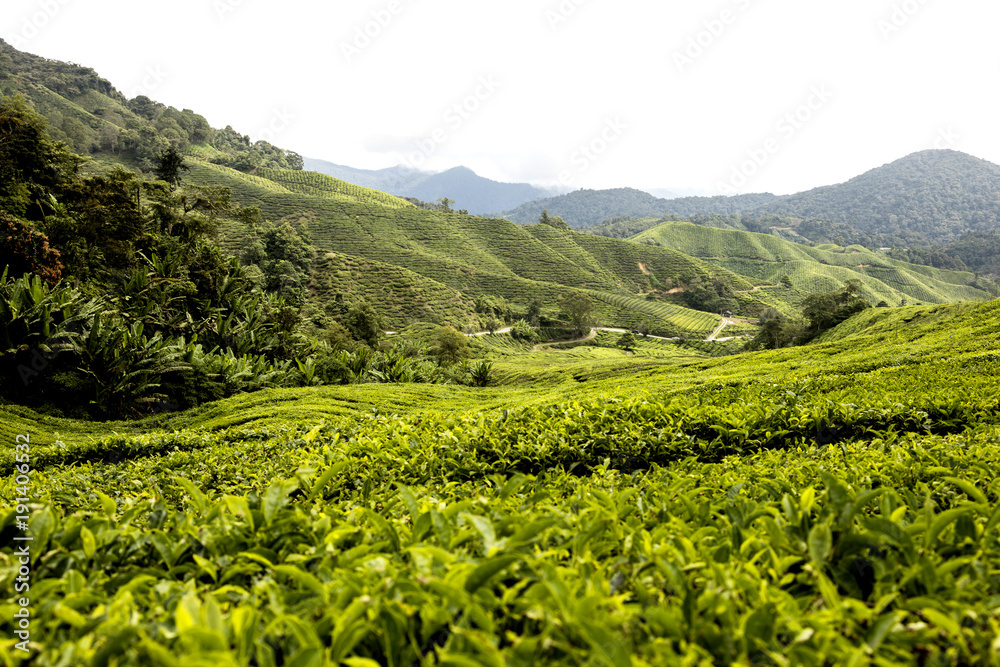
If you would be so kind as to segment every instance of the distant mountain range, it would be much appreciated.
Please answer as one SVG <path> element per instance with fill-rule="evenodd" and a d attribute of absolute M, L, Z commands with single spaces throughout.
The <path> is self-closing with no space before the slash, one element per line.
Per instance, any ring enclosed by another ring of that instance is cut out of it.
<path fill-rule="evenodd" d="M 502 217 L 524 224 L 536 222 L 544 208 L 553 216 L 561 216 L 574 228 L 590 227 L 612 218 L 660 218 L 666 216 L 687 217 L 706 214 L 757 216 L 775 214 L 805 219 L 820 219 L 916 244 L 951 243 L 967 233 L 1000 233 L 1000 166 L 958 151 L 948 150 L 930 150 L 913 154 L 868 172 L 842 184 L 823 187 L 792 195 L 750 194 L 731 197 L 690 197 L 675 199 L 661 199 L 635 189 L 583 190 L 524 204 L 504 213 Z"/>
<path fill-rule="evenodd" d="M 510 209 L 530 201 L 553 196 L 556 192 L 523 183 L 501 183 L 480 176 L 467 167 L 456 167 L 440 173 L 428 172 L 399 166 L 378 170 L 363 170 L 316 159 L 304 158 L 305 169 L 325 174 L 361 186 L 380 190 L 401 197 L 410 197 L 433 203 L 444 197 L 455 201 L 451 207 L 457 210 L 463 209 L 474 215 L 487 215 Z"/>

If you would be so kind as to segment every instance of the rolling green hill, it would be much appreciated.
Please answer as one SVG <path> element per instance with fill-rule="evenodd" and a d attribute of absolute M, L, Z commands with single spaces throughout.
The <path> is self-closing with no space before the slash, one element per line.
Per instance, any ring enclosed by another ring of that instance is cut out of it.
<path fill-rule="evenodd" d="M 728 215 L 751 211 L 776 199 L 772 194 L 754 194 L 731 197 L 690 197 L 668 200 L 655 197 L 646 192 L 630 188 L 620 188 L 608 190 L 580 190 L 563 195 L 529 202 L 502 214 L 504 218 L 523 224 L 531 224 L 539 220 L 543 210 L 548 210 L 550 215 L 563 217 L 572 227 L 587 227 L 597 225 L 610 218 L 659 218 L 665 215 L 688 216 L 711 213 Z"/>
<path fill-rule="evenodd" d="M 319 250 L 365 260 L 369 269 L 378 274 L 376 267 L 396 266 L 428 279 L 427 289 L 433 291 L 444 285 L 455 291 L 456 299 L 467 299 L 480 295 L 500 295 L 521 310 L 538 297 L 551 310 L 574 288 L 619 299 L 598 297 L 599 315 L 605 323 L 630 327 L 646 320 L 661 333 L 705 334 L 712 330 L 719 318 L 691 313 L 680 306 L 664 304 L 659 308 L 638 298 L 648 293 L 652 278 L 661 283 L 679 283 L 683 277 L 693 275 L 717 277 L 736 290 L 750 289 L 753 285 L 734 273 L 668 249 L 649 247 L 541 225 L 526 227 L 507 221 L 418 209 L 412 206 L 388 207 L 366 201 L 281 191 L 232 170 L 223 172 L 217 167 L 203 164 L 192 166 L 191 177 L 228 185 L 240 204 L 259 206 L 266 216 L 275 220 L 310 212 L 308 231 Z M 244 232 L 235 226 L 224 230 L 223 245 L 233 252 L 239 249 Z M 392 320 L 407 322 L 411 316 L 394 309 Z M 438 319 L 460 326 L 467 324 L 439 314 Z M 454 316 L 466 311 L 455 302 Z"/>
<path fill-rule="evenodd" d="M 354 185 L 320 173 L 297 170 L 287 170 L 260 168 L 253 171 L 256 175 L 279 184 L 291 192 L 316 196 L 341 201 L 351 201 L 375 204 L 390 208 L 412 208 L 413 204 L 383 192 Z"/>
<path fill-rule="evenodd" d="M 777 284 L 783 276 L 788 276 L 796 288 L 810 292 L 837 290 L 848 278 L 862 281 L 864 298 L 873 304 L 884 300 L 891 305 L 899 305 L 904 302 L 939 303 L 959 301 L 983 301 L 996 296 L 996 285 L 971 273 L 944 270 L 902 262 L 859 246 L 841 247 L 829 245 L 811 247 L 790 242 L 770 235 L 706 227 L 684 222 L 665 222 L 632 238 L 636 242 L 667 247 L 724 267 L 759 284 Z"/>
<path fill-rule="evenodd" d="M 452 288 L 402 267 L 326 251 L 316 262 L 309 285 L 310 291 L 321 303 L 329 303 L 336 299 L 337 295 L 363 297 L 375 307 L 390 330 L 397 330 L 417 322 L 448 323 L 461 327 L 470 323 L 478 324 L 474 301 Z"/>

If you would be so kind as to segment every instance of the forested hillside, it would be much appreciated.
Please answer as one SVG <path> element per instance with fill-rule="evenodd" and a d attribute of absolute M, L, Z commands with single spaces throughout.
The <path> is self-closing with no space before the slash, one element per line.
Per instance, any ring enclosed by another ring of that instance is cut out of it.
<path fill-rule="evenodd" d="M 211 128 L 205 118 L 191 110 L 178 110 L 156 102 L 143 95 L 129 99 L 92 69 L 83 66 L 51 60 L 19 51 L 0 39 L 0 95 L 23 94 L 48 121 L 47 131 L 54 140 L 63 141 L 77 154 L 106 156 L 111 162 L 125 162 L 148 173 L 152 171 L 160 154 L 171 146 L 180 151 L 193 153 L 219 164 L 246 171 L 262 166 L 291 169 L 302 169 L 302 157 L 262 141 L 254 142 L 229 127 L 219 130 Z"/>
<path fill-rule="evenodd" d="M 501 183 L 478 175 L 470 169 L 463 167 L 456 167 L 440 173 L 431 175 L 407 188 L 404 195 L 425 201 L 434 202 L 444 197 L 454 200 L 454 208 L 466 210 L 473 214 L 480 215 L 493 214 L 548 195 L 547 191 L 525 183 Z"/>
<path fill-rule="evenodd" d="M 842 184 L 820 188 L 784 197 L 760 207 L 757 211 L 822 219 L 850 225 L 866 231 L 873 231 L 911 243 L 949 243 L 968 233 L 1000 232 L 1000 166 L 954 150 L 930 150 L 911 155 L 868 172 Z"/>
<path fill-rule="evenodd" d="M 523 224 L 531 224 L 539 219 L 544 209 L 552 215 L 562 217 L 573 227 L 581 228 L 597 225 L 611 218 L 658 218 L 665 215 L 686 216 L 705 214 L 737 214 L 754 210 L 776 198 L 772 195 L 764 194 L 744 195 L 733 197 L 691 197 L 668 200 L 660 199 L 640 190 L 628 188 L 607 190 L 580 190 L 564 195 L 530 202 L 502 214 L 504 218 Z"/>

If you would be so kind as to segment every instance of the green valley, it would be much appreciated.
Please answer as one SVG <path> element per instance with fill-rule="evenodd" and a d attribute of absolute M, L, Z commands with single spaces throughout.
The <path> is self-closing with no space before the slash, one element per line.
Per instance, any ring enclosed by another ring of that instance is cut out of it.
<path fill-rule="evenodd" d="M 872 229 L 824 226 L 804 210 L 828 205 L 854 223 L 892 183 L 870 176 L 844 189 L 792 199 L 761 195 L 675 200 L 688 222 L 664 218 L 663 202 L 636 190 L 589 191 L 520 206 L 518 222 L 453 211 L 450 200 L 405 199 L 302 168 L 302 156 L 140 96 L 129 100 L 91 69 L 23 54 L 0 41 L 0 599 L 0 667 L 445 667 L 567 665 L 579 667 L 997 665 L 1000 647 L 1000 286 L 938 250 L 810 243 L 804 234 Z M 979 267 L 993 266 L 988 187 L 967 175 L 969 162 L 947 155 L 968 168 L 945 185 L 982 184 L 967 219 L 937 233 L 925 206 L 899 207 L 909 218 L 894 233 L 963 238 L 956 247 Z M 586 231 L 570 228 L 551 201 L 596 224 L 622 203 L 635 214 Z M 766 218 L 741 217 L 765 206 L 778 207 Z"/>

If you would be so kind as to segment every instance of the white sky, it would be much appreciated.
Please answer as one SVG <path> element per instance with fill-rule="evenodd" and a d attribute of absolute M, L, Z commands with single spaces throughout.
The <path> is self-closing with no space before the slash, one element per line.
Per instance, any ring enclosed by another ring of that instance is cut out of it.
<path fill-rule="evenodd" d="M 569 189 L 623 187 L 718 190 L 723 182 L 742 192 L 788 193 L 842 181 L 918 150 L 946 146 L 1000 163 L 997 122 L 1000 4 L 994 0 L 717 0 L 708 2 L 636 0 L 339 0 L 3 0 L 0 36 L 24 51 L 92 67 L 128 96 L 143 93 L 163 103 L 203 114 L 215 128 L 230 124 L 239 131 L 311 157 L 362 168 L 380 168 L 402 163 L 438 171 L 463 164 L 492 179 L 554 185 L 561 177 Z M 705 48 L 680 66 L 677 58 L 699 37 Z M 355 36 L 380 14 L 385 27 L 372 23 L 367 45 Z"/>

